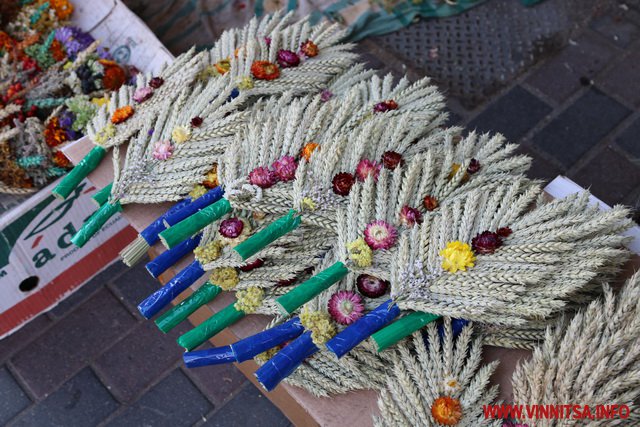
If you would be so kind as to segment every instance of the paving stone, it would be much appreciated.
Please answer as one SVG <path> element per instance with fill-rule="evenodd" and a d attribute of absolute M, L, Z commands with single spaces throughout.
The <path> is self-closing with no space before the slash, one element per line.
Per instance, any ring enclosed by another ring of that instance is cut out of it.
<path fill-rule="evenodd" d="M 225 427 L 241 427 L 245 426 L 260 427 L 273 427 L 286 426 L 291 425 L 289 421 L 276 406 L 274 406 L 253 384 L 248 383 L 241 392 L 214 414 L 204 425 L 206 426 Z"/>
<path fill-rule="evenodd" d="M 199 391 L 195 386 L 178 368 L 177 369 L 166 378 L 149 391 L 134 404 L 114 419 L 109 422 L 108 426 L 149 426 L 160 427 L 165 426 L 169 427 L 190 426 L 201 419 L 213 408 L 211 404 Z"/>
<path fill-rule="evenodd" d="M 540 131 L 533 139 L 535 145 L 554 157 L 563 165 L 568 168 L 619 124 L 630 112 L 627 108 L 603 93 L 595 89 L 591 89 L 579 98 L 570 106 Z"/>
<path fill-rule="evenodd" d="M 3 367 L 4 368 L 0 368 L 0 425 L 5 425 L 11 419 L 31 404 L 31 401 L 7 369 Z"/>
<path fill-rule="evenodd" d="M 225 364 L 223 365 L 210 366 L 191 369 L 187 369 L 187 373 L 207 396 L 218 406 L 229 399 L 230 396 L 238 391 L 248 381 L 244 375 L 232 364 Z"/>
<path fill-rule="evenodd" d="M 595 18 L 590 24 L 590 27 L 615 44 L 623 48 L 627 47 L 637 38 L 640 33 L 640 31 L 635 24 L 625 19 L 622 15 L 616 13 L 614 14 L 606 15 Z"/>
<path fill-rule="evenodd" d="M 11 358 L 16 369 L 35 395 L 41 397 L 53 391 L 69 377 L 110 346 L 135 324 L 135 320 L 108 290 L 104 289 L 99 291 L 87 301 L 54 325 L 40 337 Z"/>
<path fill-rule="evenodd" d="M 33 406 L 15 421 L 11 426 L 48 426 L 83 427 L 97 425 L 117 409 L 118 405 L 90 368 L 85 368 L 61 387 L 54 393 L 41 402 Z"/>
<path fill-rule="evenodd" d="M 161 376 L 180 358 L 183 352 L 176 342 L 177 337 L 182 333 L 188 331 L 187 327 L 178 328 L 166 335 L 161 332 L 152 321 L 142 322 L 126 337 L 113 346 L 98 359 L 94 365 L 105 383 L 119 400 L 127 403 L 131 402 L 147 387 Z"/>
<path fill-rule="evenodd" d="M 23 326 L 12 334 L 0 340 L 0 363 L 2 363 L 12 355 L 27 345 L 37 337 L 53 323 L 45 314 L 41 314 Z"/>
<path fill-rule="evenodd" d="M 636 188 L 640 183 L 640 168 L 634 165 L 621 155 L 609 147 L 599 153 L 586 165 L 579 170 L 572 178 L 579 184 L 585 188 L 590 188 L 594 195 L 610 205 L 620 203 L 624 197 Z"/>
<path fill-rule="evenodd" d="M 130 306 L 135 309 L 136 316 L 138 314 L 137 305 L 160 287 L 160 282 L 149 274 L 145 268 L 145 264 L 149 261 L 146 258 L 114 281 L 114 286 Z"/>
<path fill-rule="evenodd" d="M 638 77 L 640 74 L 640 50 L 636 50 L 628 56 L 606 73 L 599 82 L 599 85 L 606 91 L 616 95 L 635 106 L 640 106 L 640 85 L 638 85 Z"/>
<path fill-rule="evenodd" d="M 104 276 L 98 275 L 79 288 L 72 294 L 67 297 L 56 306 L 49 313 L 55 317 L 61 317 L 74 309 L 96 292 L 105 286 Z"/>
<path fill-rule="evenodd" d="M 542 179 L 546 181 L 550 181 L 559 175 L 563 173 L 563 171 L 547 160 L 545 159 L 532 148 L 522 145 L 520 145 L 516 153 L 527 155 L 532 158 L 532 163 L 530 168 L 527 173 L 530 178 L 537 179 Z"/>
<path fill-rule="evenodd" d="M 509 140 L 515 142 L 519 140 L 548 114 L 552 109 L 546 104 L 520 86 L 516 86 L 488 107 L 468 124 L 469 131 L 475 129 L 479 132 L 502 133 Z"/>
<path fill-rule="evenodd" d="M 536 71 L 527 79 L 527 83 L 557 102 L 561 103 L 581 87 L 581 78 L 591 80 L 607 65 L 617 52 L 604 40 L 597 34 L 587 31 L 577 39 L 575 45 L 570 45 Z"/>
<path fill-rule="evenodd" d="M 631 126 L 624 131 L 617 137 L 615 142 L 622 148 L 637 159 L 640 159 L 640 119 L 636 119 Z"/>

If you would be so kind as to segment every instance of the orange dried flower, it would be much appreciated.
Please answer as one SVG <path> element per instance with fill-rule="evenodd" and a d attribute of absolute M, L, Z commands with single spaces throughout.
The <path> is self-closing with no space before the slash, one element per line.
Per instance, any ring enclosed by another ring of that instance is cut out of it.
<path fill-rule="evenodd" d="M 59 20 L 65 20 L 70 17 L 74 10 L 73 5 L 67 0 L 49 0 L 50 7 L 55 10 L 56 15 Z"/>
<path fill-rule="evenodd" d="M 15 41 L 6 32 L 2 31 L 0 31 L 0 49 L 10 52 L 13 48 L 15 44 Z"/>
<path fill-rule="evenodd" d="M 267 61 L 254 61 L 251 67 L 251 72 L 254 77 L 258 79 L 267 80 L 274 80 L 280 76 L 280 71 L 277 65 L 271 62 Z"/>
<path fill-rule="evenodd" d="M 55 165 L 64 168 L 68 168 L 71 166 L 71 162 L 69 160 L 62 152 L 63 151 L 55 151 L 57 152 L 53 153 L 52 160 Z"/>
<path fill-rule="evenodd" d="M 119 124 L 129 119 L 134 113 L 134 108 L 128 105 L 123 107 L 122 107 L 115 110 L 111 118 L 111 122 L 114 124 Z"/>
<path fill-rule="evenodd" d="M 51 45 L 49 49 L 52 55 L 52 56 L 55 60 L 57 62 L 63 61 L 66 57 L 66 55 L 61 44 L 58 40 L 54 40 Z"/>
<path fill-rule="evenodd" d="M 117 90 L 125 83 L 126 79 L 126 74 L 123 68 L 122 68 L 114 61 L 103 59 L 99 60 L 99 62 L 104 68 L 104 72 L 102 80 L 104 88 L 110 90 Z"/>
<path fill-rule="evenodd" d="M 208 172 L 202 184 L 207 188 L 210 189 L 217 187 L 219 183 L 217 172 L 218 167 L 217 163 L 214 163 L 212 170 Z"/>
<path fill-rule="evenodd" d="M 53 117 L 47 124 L 44 131 L 44 135 L 46 144 L 50 147 L 55 147 L 68 140 L 68 137 L 66 131 L 60 127 L 59 120 L 57 117 Z"/>
<path fill-rule="evenodd" d="M 309 40 L 307 40 L 301 44 L 301 49 L 302 53 L 308 57 L 314 57 L 318 55 L 319 51 L 318 47 L 313 41 Z"/>
<path fill-rule="evenodd" d="M 305 160 L 309 161 L 312 154 L 319 146 L 319 144 L 313 142 L 309 142 L 311 143 L 308 143 L 303 147 L 301 151 L 301 155 Z"/>
<path fill-rule="evenodd" d="M 423 204 L 424 208 L 428 211 L 432 211 L 436 209 L 439 205 L 439 204 L 438 200 L 434 197 L 429 195 L 426 196 L 425 196 L 423 200 Z"/>
<path fill-rule="evenodd" d="M 453 426 L 458 424 L 462 417 L 462 408 L 458 399 L 455 399 L 448 396 L 443 396 L 436 399 L 432 404 L 431 411 L 433 418 L 440 424 L 446 426 Z"/>
<path fill-rule="evenodd" d="M 223 59 L 214 64 L 215 69 L 221 74 L 223 75 L 227 73 L 230 70 L 231 64 L 229 59 Z"/>

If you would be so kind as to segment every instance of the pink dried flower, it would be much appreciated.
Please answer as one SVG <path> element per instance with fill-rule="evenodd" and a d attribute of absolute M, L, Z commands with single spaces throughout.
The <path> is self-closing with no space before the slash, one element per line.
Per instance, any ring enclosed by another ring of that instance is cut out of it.
<path fill-rule="evenodd" d="M 295 176 L 297 168 L 297 164 L 294 157 L 285 155 L 273 163 L 272 166 L 277 176 L 281 181 L 286 182 L 293 180 Z"/>
<path fill-rule="evenodd" d="M 400 221 L 404 226 L 411 227 L 416 224 L 421 224 L 423 220 L 422 212 L 415 208 L 406 205 L 401 208 L 400 214 Z"/>
<path fill-rule="evenodd" d="M 149 86 L 156 89 L 160 87 L 164 84 L 164 79 L 161 77 L 153 77 L 149 82 Z"/>
<path fill-rule="evenodd" d="M 382 165 L 374 161 L 367 159 L 362 159 L 358 164 L 356 168 L 356 175 L 359 181 L 365 181 L 369 176 L 373 176 L 376 182 Z"/>
<path fill-rule="evenodd" d="M 338 323 L 344 325 L 349 325 L 362 317 L 364 310 L 364 306 L 361 298 L 357 293 L 350 291 L 338 291 L 332 295 L 328 303 L 328 311 L 332 318 Z"/>
<path fill-rule="evenodd" d="M 334 95 L 330 90 L 326 89 L 323 89 L 320 96 L 322 102 L 328 102 Z"/>
<path fill-rule="evenodd" d="M 364 240 L 370 248 L 375 250 L 380 249 L 390 249 L 395 244 L 398 234 L 395 227 L 383 220 L 376 220 L 367 225 L 364 231 Z"/>
<path fill-rule="evenodd" d="M 502 240 L 500 236 L 496 233 L 489 231 L 484 231 L 472 239 L 472 248 L 475 253 L 480 254 L 493 254 L 502 244 Z"/>
<path fill-rule="evenodd" d="M 134 102 L 141 103 L 145 101 L 150 98 L 153 94 L 153 89 L 149 87 L 143 87 L 136 89 L 133 95 Z"/>
<path fill-rule="evenodd" d="M 385 294 L 390 286 L 390 282 L 371 275 L 366 274 L 362 274 L 357 277 L 356 282 L 358 290 L 361 294 L 367 297 L 372 298 L 377 298 Z"/>
<path fill-rule="evenodd" d="M 256 168 L 249 173 L 249 180 L 252 185 L 256 185 L 262 189 L 269 188 L 274 185 L 277 181 L 277 176 L 275 172 L 265 167 L 260 166 Z"/>
<path fill-rule="evenodd" d="M 230 239 L 237 238 L 242 232 L 244 228 L 244 223 L 240 219 L 236 218 L 230 218 L 222 221 L 219 227 L 219 231 L 221 235 L 225 237 Z"/>
<path fill-rule="evenodd" d="M 172 156 L 174 148 L 170 140 L 164 140 L 162 141 L 156 141 L 153 152 L 153 157 L 157 160 L 166 160 Z"/>
<path fill-rule="evenodd" d="M 280 49 L 277 53 L 277 61 L 281 68 L 295 67 L 299 65 L 300 61 L 300 57 L 295 52 L 288 50 Z"/>
<path fill-rule="evenodd" d="M 374 108 L 374 112 L 385 112 L 398 109 L 398 104 L 393 100 L 388 100 L 375 104 Z"/>

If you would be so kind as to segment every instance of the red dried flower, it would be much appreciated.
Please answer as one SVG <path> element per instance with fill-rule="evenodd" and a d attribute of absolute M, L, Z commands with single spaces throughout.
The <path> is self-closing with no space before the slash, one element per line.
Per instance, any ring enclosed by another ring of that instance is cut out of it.
<path fill-rule="evenodd" d="M 484 231 L 472 239 L 472 248 L 475 253 L 480 254 L 493 254 L 502 244 L 502 240 L 500 236 L 496 233 L 489 231 Z"/>
<path fill-rule="evenodd" d="M 428 211 L 432 211 L 438 208 L 439 204 L 438 200 L 434 197 L 429 195 L 426 195 L 423 200 L 423 204 L 424 208 Z"/>
<path fill-rule="evenodd" d="M 310 40 L 306 40 L 306 41 L 302 43 L 300 48 L 303 54 L 308 57 L 314 57 L 318 55 L 319 51 L 318 46 Z"/>
<path fill-rule="evenodd" d="M 240 219 L 236 218 L 230 218 L 222 221 L 219 227 L 219 231 L 222 236 L 226 238 L 233 239 L 238 237 L 242 232 L 244 228 L 244 223 Z"/>
<path fill-rule="evenodd" d="M 68 136 L 66 131 L 60 126 L 58 117 L 52 117 L 46 125 L 44 132 L 44 136 L 46 144 L 50 147 L 55 147 L 68 140 Z"/>
<path fill-rule="evenodd" d="M 390 282 L 376 277 L 371 275 L 366 274 L 362 274 L 357 277 L 356 282 L 357 287 L 359 292 L 363 295 L 370 298 L 376 298 L 381 296 L 385 294 L 390 286 Z"/>
<path fill-rule="evenodd" d="M 392 151 L 386 151 L 382 156 L 382 162 L 385 168 L 393 170 L 402 162 L 402 155 L 396 152 Z"/>
<path fill-rule="evenodd" d="M 496 232 L 500 237 L 505 238 L 511 235 L 513 231 L 508 227 L 501 227 L 496 230 Z"/>
<path fill-rule="evenodd" d="M 117 90 L 125 83 L 126 79 L 126 74 L 123 68 L 122 68 L 114 61 L 102 59 L 98 62 L 103 65 L 104 71 L 102 79 L 103 87 L 109 90 Z"/>
<path fill-rule="evenodd" d="M 52 160 L 55 165 L 63 168 L 67 168 L 71 167 L 71 163 L 67 157 L 60 151 L 57 151 L 53 153 Z"/>
<path fill-rule="evenodd" d="M 192 128 L 193 127 L 196 128 L 201 126 L 203 122 L 203 118 L 198 116 L 192 118 L 190 123 Z"/>
<path fill-rule="evenodd" d="M 416 223 L 420 225 L 423 221 L 423 217 L 422 212 L 415 208 L 406 205 L 401 208 L 400 214 L 400 223 L 408 227 L 413 227 Z"/>
<path fill-rule="evenodd" d="M 274 80 L 280 76 L 280 71 L 277 65 L 268 61 L 254 61 L 251 67 L 251 72 L 254 77 L 258 79 L 265 80 Z"/>
<path fill-rule="evenodd" d="M 157 89 L 161 87 L 164 83 L 164 79 L 161 77 L 153 77 L 149 82 L 149 86 L 150 86 L 155 89 Z"/>
<path fill-rule="evenodd" d="M 264 264 L 264 260 L 259 258 L 251 262 L 239 267 L 239 270 L 243 272 L 248 272 L 252 270 L 260 267 Z"/>
<path fill-rule="evenodd" d="M 265 167 L 257 167 L 249 173 L 249 180 L 252 185 L 256 185 L 261 188 L 269 188 L 274 185 L 277 181 L 277 176 L 275 172 Z"/>
<path fill-rule="evenodd" d="M 385 112 L 398 109 L 398 104 L 393 100 L 386 100 L 388 101 L 383 101 L 374 105 L 374 112 Z"/>
<path fill-rule="evenodd" d="M 351 174 L 346 172 L 342 172 L 335 175 L 332 180 L 332 186 L 334 193 L 343 196 L 347 196 L 355 182 L 355 177 Z"/>
<path fill-rule="evenodd" d="M 472 158 L 469 165 L 467 169 L 467 173 L 472 174 L 473 174 L 479 171 L 481 167 L 480 162 L 476 159 Z"/>

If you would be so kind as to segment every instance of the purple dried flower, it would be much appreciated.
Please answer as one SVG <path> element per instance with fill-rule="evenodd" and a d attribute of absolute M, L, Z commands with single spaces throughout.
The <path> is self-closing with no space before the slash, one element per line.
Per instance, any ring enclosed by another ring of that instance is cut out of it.
<path fill-rule="evenodd" d="M 219 227 L 219 231 L 222 236 L 226 238 L 233 239 L 238 237 L 242 232 L 244 228 L 244 223 L 240 219 L 236 218 L 230 218 L 222 221 Z"/>
<path fill-rule="evenodd" d="M 321 93 L 321 100 L 322 102 L 326 102 L 330 100 L 333 96 L 333 94 L 330 90 L 326 89 L 323 89 Z"/>
<path fill-rule="evenodd" d="M 298 66 L 300 62 L 300 58 L 297 53 L 289 50 L 280 49 L 277 53 L 277 61 L 281 68 L 295 67 Z"/>
<path fill-rule="evenodd" d="M 63 45 L 68 57 L 72 60 L 76 58 L 78 53 L 84 50 L 96 40 L 91 35 L 75 27 L 65 26 L 66 27 L 61 27 L 55 30 L 55 39 Z"/>

